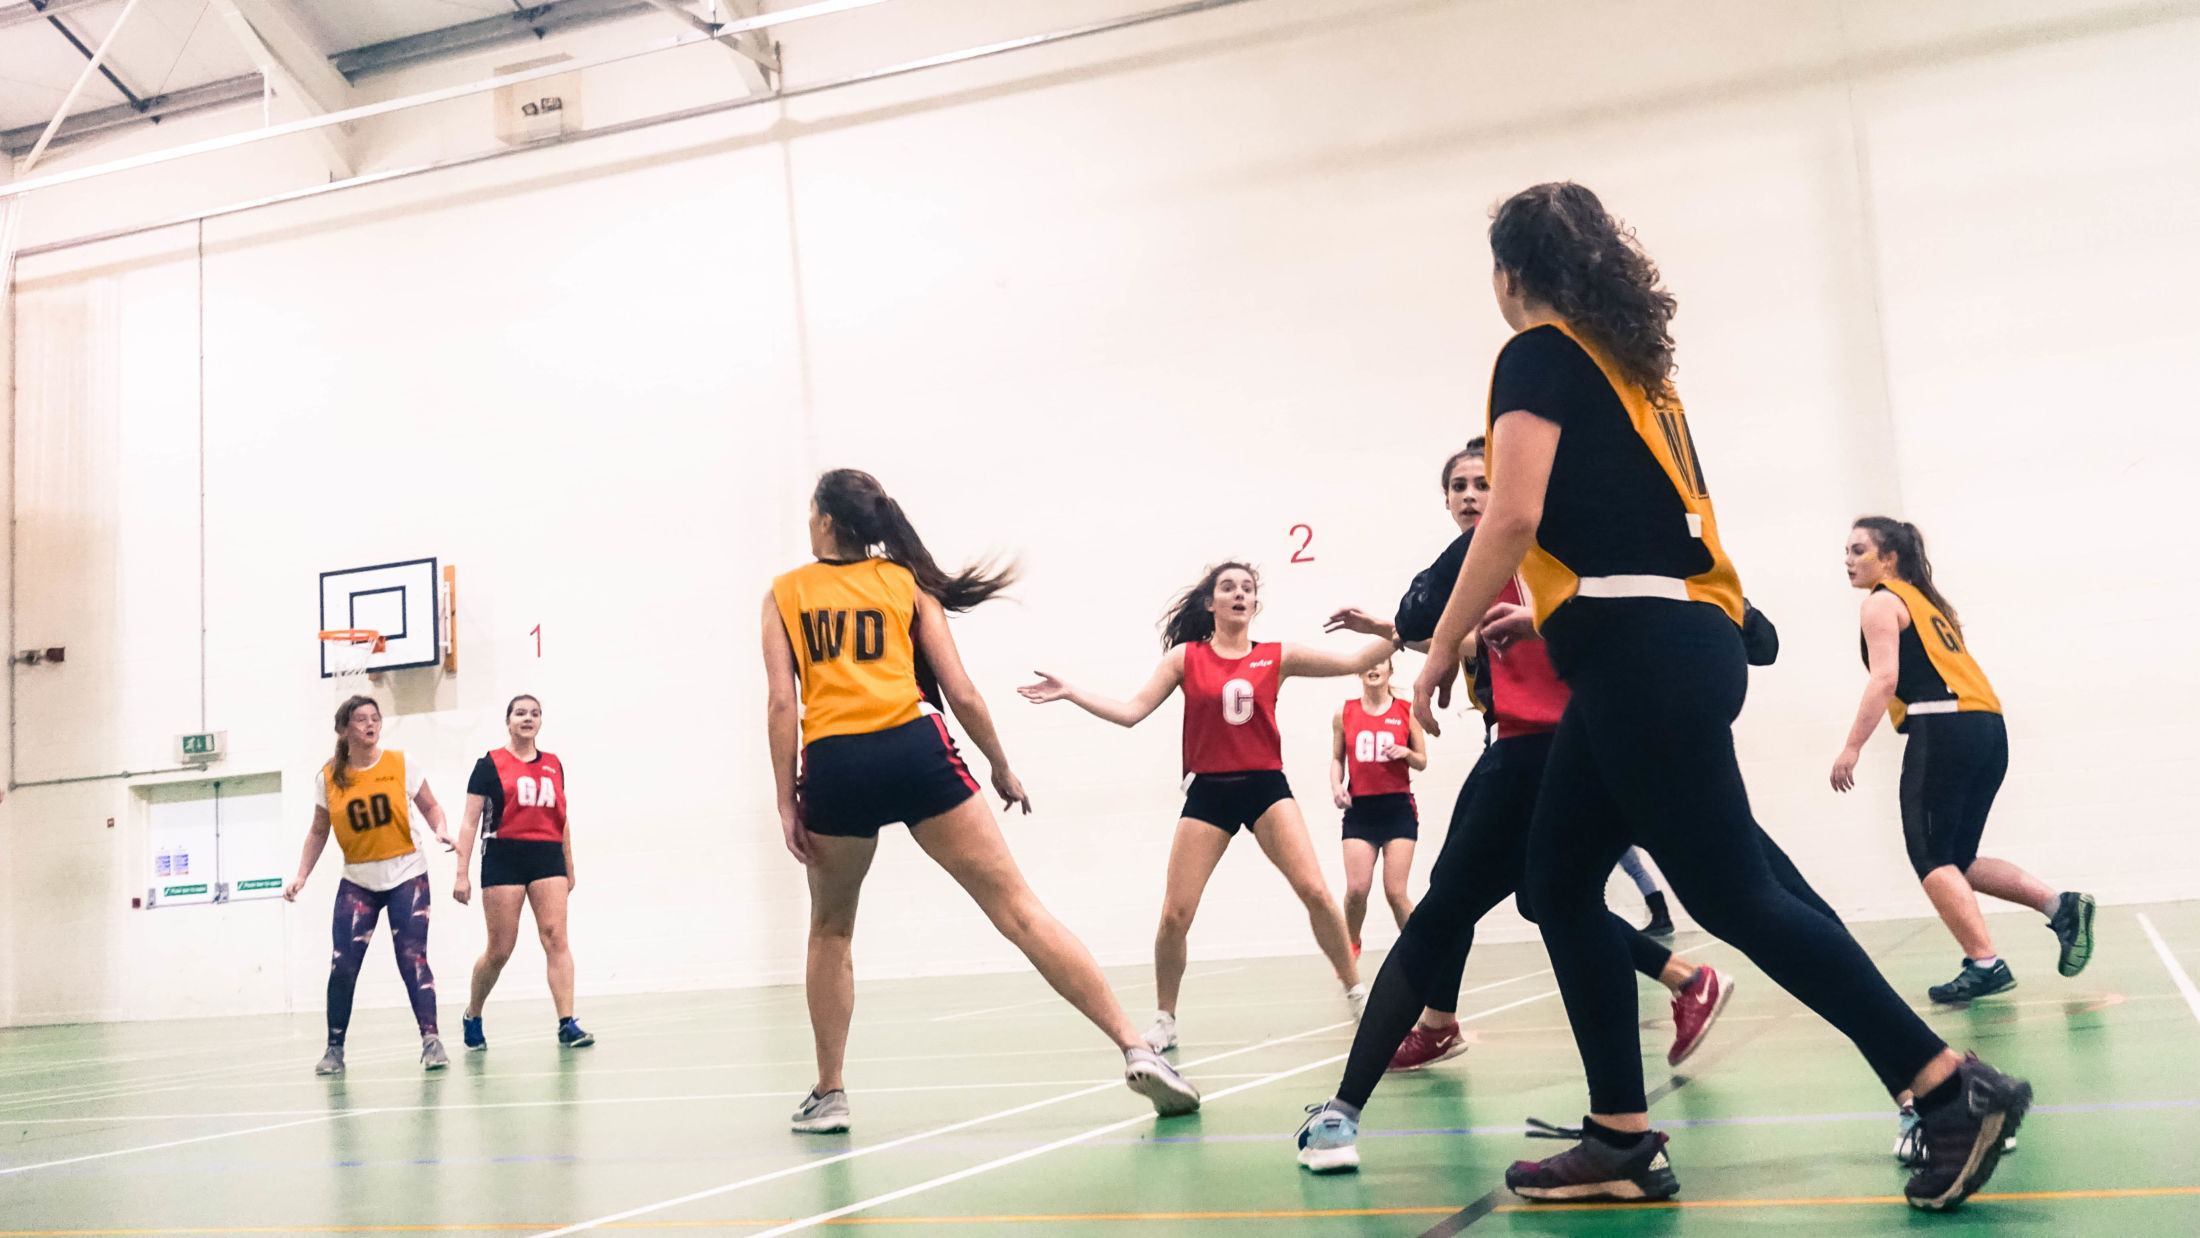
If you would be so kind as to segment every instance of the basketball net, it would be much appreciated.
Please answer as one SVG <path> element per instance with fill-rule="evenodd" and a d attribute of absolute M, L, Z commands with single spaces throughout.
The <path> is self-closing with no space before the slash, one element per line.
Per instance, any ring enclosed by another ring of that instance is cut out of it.
<path fill-rule="evenodd" d="M 373 654 L 386 651 L 386 641 L 379 632 L 367 629 L 339 629 L 319 632 L 324 652 L 324 662 L 337 697 L 341 698 L 368 691 L 372 677 L 369 664 Z"/>

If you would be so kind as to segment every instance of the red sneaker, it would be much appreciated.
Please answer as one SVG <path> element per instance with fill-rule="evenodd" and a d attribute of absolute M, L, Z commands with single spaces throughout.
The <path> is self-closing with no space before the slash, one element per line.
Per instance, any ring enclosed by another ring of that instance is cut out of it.
<path fill-rule="evenodd" d="M 1387 1070 L 1392 1073 L 1415 1070 L 1462 1055 L 1468 1049 L 1456 1023 L 1439 1029 L 1415 1027 L 1397 1049 Z"/>
<path fill-rule="evenodd" d="M 1677 1067 L 1694 1053 L 1717 1020 L 1732 992 L 1733 981 L 1709 966 L 1703 966 L 1695 982 L 1673 998 L 1672 1007 L 1675 1026 L 1675 1038 L 1668 1055 L 1669 1066 Z"/>

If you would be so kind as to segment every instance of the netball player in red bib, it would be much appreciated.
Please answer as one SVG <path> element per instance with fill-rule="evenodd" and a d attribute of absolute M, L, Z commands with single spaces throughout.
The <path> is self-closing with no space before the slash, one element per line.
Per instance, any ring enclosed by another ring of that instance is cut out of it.
<path fill-rule="evenodd" d="M 481 881 L 489 942 L 473 968 L 470 1001 L 461 1018 L 465 1048 L 476 1051 L 487 1049 L 482 1023 L 483 1005 L 515 948 L 522 905 L 531 906 L 547 965 L 548 981 L 558 1019 L 557 1037 L 562 1047 L 577 1048 L 595 1043 L 574 1017 L 574 971 L 567 933 L 567 905 L 574 882 L 566 781 L 560 758 L 536 747 L 543 707 L 533 695 L 519 695 L 508 703 L 506 718 L 509 742 L 479 758 L 469 780 L 454 899 L 463 905 L 471 900 L 470 861 L 477 830 L 483 839 Z"/>
<path fill-rule="evenodd" d="M 1019 689 L 1034 704 L 1066 699 L 1102 719 L 1130 728 L 1144 719 L 1180 687 L 1184 698 L 1183 759 L 1187 793 L 1169 857 L 1166 894 L 1155 949 L 1158 1015 L 1145 1040 L 1156 1052 L 1175 1046 L 1178 994 L 1186 963 L 1186 938 L 1207 882 L 1238 829 L 1245 826 L 1306 907 L 1317 943 L 1335 969 L 1356 1018 L 1366 1000 L 1341 914 L 1325 883 L 1301 814 L 1285 778 L 1274 705 L 1283 678 L 1357 675 L 1389 658 L 1395 649 L 1389 640 L 1377 640 L 1355 653 L 1339 654 L 1292 644 L 1252 642 L 1248 628 L 1258 608 L 1258 577 L 1251 565 L 1232 561 L 1215 566 L 1172 604 L 1161 625 L 1165 655 L 1147 683 L 1128 701 L 1113 700 L 1076 688 L 1042 671 L 1039 682 Z"/>
<path fill-rule="evenodd" d="M 985 703 L 965 671 L 945 616 L 989 601 L 1011 582 L 1011 572 L 974 566 L 952 573 L 939 566 L 893 498 L 866 472 L 841 468 L 822 475 L 813 494 L 808 533 L 816 560 L 777 577 L 763 601 L 762 644 L 769 695 L 767 726 L 784 843 L 807 870 L 811 906 L 806 983 L 819 1077 L 790 1122 L 797 1134 L 848 1131 L 851 1114 L 842 1076 L 854 997 L 851 951 L 858 897 L 883 826 L 905 822 L 918 846 L 953 877 L 1053 988 L 1123 1049 L 1126 1085 L 1148 1099 L 1162 1117 L 1194 1112 L 1201 1102 L 1197 1090 L 1143 1042 L 1087 948 L 1043 906 L 1025 882 L 979 789 L 952 742 L 934 701 L 944 701 L 989 763 L 993 785 L 1008 807 L 1031 805 L 1005 754 Z"/>
<path fill-rule="evenodd" d="M 1414 907 L 1407 888 L 1418 832 L 1417 810 L 1411 791 L 1411 772 L 1427 768 L 1426 740 L 1420 725 L 1411 718 L 1409 703 L 1391 694 L 1392 661 L 1388 659 L 1362 673 L 1363 693 L 1345 702 L 1333 720 L 1333 755 L 1330 772 L 1332 799 L 1343 810 L 1342 843 L 1346 877 L 1343 911 L 1353 956 L 1361 955 L 1361 933 L 1378 857 L 1382 862 L 1384 894 L 1397 926 L 1402 930 Z"/>

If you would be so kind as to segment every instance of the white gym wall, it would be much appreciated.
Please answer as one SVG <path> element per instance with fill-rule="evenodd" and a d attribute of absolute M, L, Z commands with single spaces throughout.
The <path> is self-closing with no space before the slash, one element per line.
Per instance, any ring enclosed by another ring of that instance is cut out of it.
<path fill-rule="evenodd" d="M 1681 386 L 1743 581 L 1785 638 L 1737 729 L 1759 817 L 1845 916 L 1926 915 L 1903 856 L 1893 794 L 1899 745 L 1882 732 L 1845 800 L 1824 785 L 1863 679 L 1839 547 L 1851 517 L 1875 509 L 1917 520 L 2012 722 L 2013 765 L 1987 840 L 2044 877 L 2124 902 L 2185 896 L 2200 872 L 2186 796 L 2200 655 L 2170 626 L 2193 605 L 2200 541 L 2173 495 L 2196 444 L 2177 363 L 2200 330 L 2189 204 L 2200 197 L 2199 16 L 2193 6 L 1379 2 L 1256 0 L 1228 10 L 970 65 L 210 222 L 190 227 L 22 260 L 14 310 L 15 645 L 67 645 L 67 663 L 16 671 L 17 781 L 162 767 L 171 734 L 199 728 L 198 373 L 204 319 L 206 725 L 230 732 L 225 773 L 280 771 L 298 837 L 332 734 L 312 640 L 317 572 L 431 554 L 460 567 L 460 672 L 389 729 L 457 817 L 471 760 L 499 741 L 506 697 L 542 695 L 546 742 L 575 772 L 575 951 L 583 994 L 797 980 L 807 901 L 773 814 L 754 623 L 768 577 L 803 559 L 802 503 L 817 467 L 876 471 L 945 561 L 998 549 L 1023 557 L 1026 582 L 956 630 L 1039 813 L 1005 827 L 1033 884 L 1107 963 L 1147 959 L 1178 796 L 1177 706 L 1132 733 L 1012 694 L 1035 666 L 1120 695 L 1151 670 L 1162 604 L 1214 558 L 1250 555 L 1266 572 L 1265 639 L 1318 640 L 1318 618 L 1345 603 L 1383 611 L 1448 537 L 1434 471 L 1481 424 L 1489 364 L 1506 333 L 1487 294 L 1486 208 L 1531 181 L 1578 178 L 1636 226 L 1680 298 Z M 337 861 L 327 856 L 299 902 L 130 911 L 144 868 L 142 822 L 127 779 L 18 788 L 0 804 L 0 1022 L 318 1010 Z M 867 889 L 856 963 L 867 977 L 1021 967 L 962 895 L 892 829 Z M 1126 0 L 1014 12 L 965 0 L 908 0 L 782 35 L 797 75 L 851 70 L 1140 7 Z M 24 245 L 294 185 L 302 151 L 278 146 L 33 196 Z M 1297 901 L 1245 840 L 1216 875 L 1191 940 L 1196 960 L 1313 951 Z M 1343 884 L 1325 775 L 1329 716 L 1352 685 L 1297 681 L 1283 691 L 1287 762 L 1335 889 Z M 482 922 L 448 900 L 451 861 L 439 857 L 433 956 L 446 1008 L 460 1002 Z M 1419 781 L 1426 871 L 1481 728 L 1458 718 Z M 447 153 L 453 109 L 360 127 L 366 169 Z M 589 78 L 589 121 L 665 108 L 667 80 L 632 71 Z M 538 957 L 524 940 L 499 997 L 540 995 Z M 56 169 L 150 147 L 149 132 L 56 157 Z M 163 125 L 162 143 L 250 123 L 217 115 Z M 402 1000 L 379 945 L 360 1000 Z M 583 54 L 635 41 L 615 26 L 552 42 Z M 1507 908 L 1483 936 L 1526 935 Z M 1369 941 L 1393 934 L 1377 899 Z"/>

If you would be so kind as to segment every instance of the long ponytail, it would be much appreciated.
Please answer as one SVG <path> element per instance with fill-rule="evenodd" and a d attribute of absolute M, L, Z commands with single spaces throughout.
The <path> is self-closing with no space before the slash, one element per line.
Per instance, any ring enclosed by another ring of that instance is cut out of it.
<path fill-rule="evenodd" d="M 1853 527 L 1870 533 L 1881 553 L 1893 555 L 1897 577 L 1915 588 L 1942 613 L 1961 636 L 1961 625 L 1955 609 L 1933 582 L 1932 566 L 1927 554 L 1923 535 L 1916 525 L 1882 516 L 1866 516 L 1855 520 Z"/>
<path fill-rule="evenodd" d="M 872 475 L 857 469 L 841 468 L 823 473 L 812 496 L 818 510 L 829 518 L 844 541 L 867 550 L 877 547 L 884 558 L 909 570 L 921 589 L 951 613 L 965 612 L 997 596 L 1016 581 L 1019 569 L 1012 563 L 975 562 L 952 574 L 936 562 L 899 505 Z"/>
<path fill-rule="evenodd" d="M 347 698 L 337 709 L 334 724 L 337 735 L 334 755 L 329 767 L 333 781 L 339 789 L 349 789 L 350 783 L 348 742 L 344 734 L 351 722 L 353 713 L 362 706 L 375 706 L 379 712 L 379 702 L 370 695 L 357 694 Z"/>
<path fill-rule="evenodd" d="M 1216 625 L 1212 602 L 1214 592 L 1222 575 L 1229 570 L 1242 570 L 1252 577 L 1256 596 L 1260 583 L 1258 571 L 1249 563 L 1232 560 L 1210 566 L 1200 580 L 1176 596 L 1165 612 L 1160 626 L 1162 647 L 1165 652 L 1178 646 L 1208 640 L 1214 635 Z"/>

